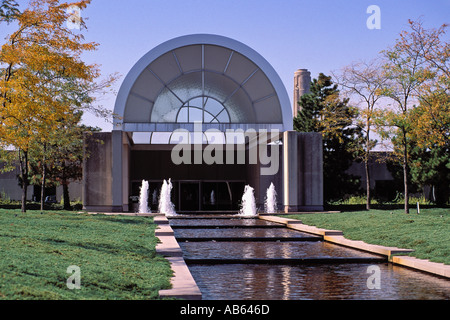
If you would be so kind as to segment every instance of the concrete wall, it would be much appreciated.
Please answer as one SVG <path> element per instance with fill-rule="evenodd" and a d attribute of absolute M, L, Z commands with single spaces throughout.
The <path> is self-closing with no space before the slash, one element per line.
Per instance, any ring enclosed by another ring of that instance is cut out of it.
<path fill-rule="evenodd" d="M 110 211 L 113 205 L 112 198 L 112 188 L 113 184 L 112 177 L 112 134 L 109 132 L 101 132 L 85 136 L 85 152 L 89 155 L 84 162 L 83 169 L 83 208 L 89 211 Z"/>
<path fill-rule="evenodd" d="M 20 201 L 22 196 L 22 190 L 18 182 L 19 169 L 17 167 L 12 171 L 4 173 L 0 173 L 0 198 L 5 195 L 7 199 L 15 201 Z M 82 200 L 82 181 L 76 181 L 69 184 L 69 195 L 71 200 L 73 201 Z M 56 186 L 56 199 L 58 202 L 61 200 L 63 192 L 63 186 Z M 29 201 L 33 200 L 33 196 L 34 186 L 30 185 L 32 186 L 28 186 L 27 195 L 27 200 Z"/>
<path fill-rule="evenodd" d="M 69 184 L 69 196 L 71 201 L 81 201 L 82 199 L 82 185 L 83 187 L 82 181 L 74 181 Z M 56 199 L 59 203 L 60 202 L 63 196 L 63 187 L 59 185 L 56 189 Z"/>
<path fill-rule="evenodd" d="M 8 199 L 16 201 L 20 201 L 22 196 L 22 189 L 19 185 L 18 176 L 20 173 L 19 167 L 17 167 L 11 171 L 3 173 L 0 173 L 0 199 L 3 195 Z M 27 195 L 27 200 L 32 200 L 33 192 L 33 186 L 28 186 Z"/>
<path fill-rule="evenodd" d="M 371 152 L 369 159 L 370 186 L 371 189 L 375 189 L 376 181 L 390 181 L 394 180 L 392 176 L 387 167 L 385 160 L 388 156 L 388 153 L 384 152 Z M 361 188 L 366 189 L 366 179 L 365 166 L 364 162 L 354 162 L 346 172 L 353 175 L 361 177 Z"/>
<path fill-rule="evenodd" d="M 283 143 L 284 147 L 284 200 L 285 212 L 306 211 L 310 211 L 323 210 L 323 163 L 322 138 L 320 133 L 301 133 L 293 131 L 289 131 L 284 133 Z"/>

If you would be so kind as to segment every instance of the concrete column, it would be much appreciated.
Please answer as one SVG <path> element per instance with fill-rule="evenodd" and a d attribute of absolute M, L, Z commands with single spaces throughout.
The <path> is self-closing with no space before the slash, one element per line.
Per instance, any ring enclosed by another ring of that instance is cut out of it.
<path fill-rule="evenodd" d="M 106 133 L 100 132 L 85 136 L 85 153 L 86 157 L 83 163 L 83 183 L 82 190 L 83 206 L 86 210 L 96 212 L 103 212 L 112 210 L 112 188 L 113 184 L 112 169 L 112 138 L 111 133 Z"/>
<path fill-rule="evenodd" d="M 302 185 L 300 188 L 300 198 L 299 202 L 301 207 L 307 210 L 323 210 L 323 167 L 322 144 L 322 138 L 320 133 L 310 133 L 299 133 L 298 137 L 299 141 L 300 156 L 302 165 L 299 174 L 302 178 L 300 180 Z"/>
<path fill-rule="evenodd" d="M 318 210 L 323 210 L 323 205 L 324 201 L 323 194 L 323 145 L 322 138 L 321 134 L 313 134 L 312 141 L 312 153 L 314 168 L 313 168 L 311 177 L 313 182 L 311 187 L 312 193 L 312 201 L 311 206 L 316 206 Z"/>
<path fill-rule="evenodd" d="M 127 137 L 125 133 L 124 135 L 123 148 L 123 155 L 122 159 L 123 163 L 122 168 L 122 192 L 123 210 L 124 212 L 128 212 L 130 208 L 129 205 L 129 198 L 130 186 L 129 181 L 130 181 L 129 177 L 130 173 L 130 145 Z"/>
<path fill-rule="evenodd" d="M 113 130 L 112 133 L 112 211 L 117 212 L 121 212 L 124 210 L 123 207 L 123 151 L 123 131 Z"/>
<path fill-rule="evenodd" d="M 296 211 L 298 206 L 298 193 L 297 193 L 299 184 L 298 181 L 298 168 L 297 170 L 298 159 L 297 132 L 293 131 L 287 131 L 283 133 L 283 176 L 284 186 L 283 190 L 284 196 L 284 208 L 285 212 Z"/>
<path fill-rule="evenodd" d="M 322 148 L 322 139 L 320 133 L 301 133 L 293 131 L 284 132 L 283 145 L 283 156 L 284 204 L 284 208 L 285 212 L 307 211 L 318 211 L 323 210 L 323 171 Z"/>
<path fill-rule="evenodd" d="M 306 69 L 298 69 L 294 74 L 294 84 L 293 107 L 293 116 L 296 117 L 298 113 L 299 109 L 298 102 L 303 94 L 310 93 L 311 73 Z"/>

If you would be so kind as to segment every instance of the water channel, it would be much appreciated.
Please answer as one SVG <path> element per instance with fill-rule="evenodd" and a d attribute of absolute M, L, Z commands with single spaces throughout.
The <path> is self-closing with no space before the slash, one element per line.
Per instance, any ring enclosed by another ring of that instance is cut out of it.
<path fill-rule="evenodd" d="M 450 280 L 388 263 L 385 257 L 325 242 L 321 237 L 289 229 L 283 225 L 254 218 L 246 219 L 235 216 L 217 216 L 180 215 L 168 219 L 182 250 L 184 258 L 203 295 L 203 300 L 292 300 L 309 299 L 320 300 L 339 299 L 428 300 L 450 299 Z M 368 279 L 379 275 L 378 282 Z"/>

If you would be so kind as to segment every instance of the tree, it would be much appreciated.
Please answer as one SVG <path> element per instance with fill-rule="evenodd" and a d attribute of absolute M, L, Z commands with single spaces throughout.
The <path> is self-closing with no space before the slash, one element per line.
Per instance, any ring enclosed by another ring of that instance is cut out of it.
<path fill-rule="evenodd" d="M 420 53 L 423 58 L 428 69 L 432 75 L 429 80 L 420 86 L 418 90 L 420 104 L 411 112 L 412 126 L 411 134 L 416 144 L 412 152 L 413 156 L 411 168 L 413 181 L 421 185 L 433 185 L 433 200 L 439 205 L 443 205 L 449 200 L 450 190 L 450 43 L 444 39 L 448 25 L 444 24 L 438 28 L 425 29 L 421 20 L 410 22 L 416 45 L 412 48 Z"/>
<path fill-rule="evenodd" d="M 348 105 L 349 99 L 341 100 L 337 86 L 332 82 L 331 77 L 320 73 L 318 79 L 313 79 L 311 86 L 311 92 L 302 96 L 298 102 L 301 108 L 298 115 L 294 119 L 294 130 L 301 132 L 318 132 L 322 133 L 323 141 L 324 163 L 324 196 L 327 201 L 336 200 L 348 194 L 354 193 L 358 188 L 359 182 L 357 178 L 346 173 L 346 171 L 351 165 L 355 159 L 355 155 L 361 134 L 360 129 L 353 125 L 353 121 L 358 113 L 356 108 Z"/>
<path fill-rule="evenodd" d="M 89 156 L 84 149 L 84 138 L 86 134 L 90 134 L 101 129 L 87 126 L 81 124 L 82 113 L 81 112 L 72 114 L 72 116 L 58 122 L 58 127 L 56 131 L 50 133 L 48 138 L 45 144 L 33 146 L 33 158 L 39 160 L 32 168 L 32 181 L 37 184 L 41 185 L 41 210 L 43 210 L 45 195 L 44 196 L 45 187 L 62 185 L 63 189 L 63 203 L 65 211 L 70 209 L 69 184 L 73 181 L 81 180 L 82 176 L 82 164 L 85 158 Z"/>
<path fill-rule="evenodd" d="M 380 93 L 384 85 L 386 80 L 381 72 L 381 65 L 379 60 L 373 60 L 369 62 L 355 62 L 343 68 L 338 75 L 333 75 L 337 83 L 343 88 L 343 92 L 350 97 L 354 97 L 358 107 L 360 108 L 358 115 L 357 124 L 364 136 L 361 145 L 360 159 L 364 162 L 366 181 L 366 209 L 369 210 L 371 203 L 371 196 L 370 187 L 371 183 L 369 165 L 370 153 L 376 145 L 376 141 L 371 139 L 371 135 L 374 125 L 374 120 L 378 115 L 379 112 L 375 108 L 378 102 L 382 97 Z"/>
<path fill-rule="evenodd" d="M 444 23 L 440 28 L 425 29 L 422 22 L 420 21 L 410 21 L 410 24 L 415 45 L 410 47 L 416 52 L 421 55 L 427 68 L 431 75 L 428 80 L 421 85 L 418 89 L 418 93 L 420 104 L 416 107 L 417 111 L 413 115 L 413 125 L 412 127 L 415 138 L 420 146 L 430 148 L 436 146 L 450 146 L 450 43 L 444 39 L 448 25 Z"/>
<path fill-rule="evenodd" d="M 12 0 L 2 0 L 0 3 L 0 22 L 4 21 L 8 23 L 14 20 L 14 19 L 20 12 L 18 8 L 19 6 L 16 1 Z"/>
<path fill-rule="evenodd" d="M 91 1 L 85 0 L 72 3 L 62 3 L 58 0 L 33 0 L 23 12 L 9 13 L 7 22 L 15 21 L 18 25 L 18 29 L 8 37 L 0 52 L 0 146 L 11 147 L 17 151 L 20 168 L 20 179 L 22 186 L 22 212 L 26 211 L 27 187 L 29 183 L 29 158 L 33 147 L 37 144 L 45 145 L 50 132 L 57 131 L 58 121 L 66 118 L 79 111 L 91 111 L 101 114 L 107 113 L 106 109 L 94 105 L 94 94 L 108 87 L 116 79 L 113 75 L 104 80 L 96 82 L 100 75 L 98 66 L 85 64 L 80 58 L 83 53 L 95 50 L 98 44 L 84 41 L 82 34 L 75 33 L 65 25 L 68 18 L 67 8 L 72 5 L 84 9 Z M 13 2 L 8 0 L 1 3 L 8 8 L 15 7 Z M 81 28 L 85 27 L 84 21 L 80 20 Z"/>
<path fill-rule="evenodd" d="M 411 148 L 411 180 L 418 185 L 422 187 L 427 186 L 432 186 L 432 194 L 430 198 L 439 206 L 444 206 L 449 199 L 450 189 L 450 149 L 448 146 L 429 148 L 423 148 L 417 145 Z"/>
<path fill-rule="evenodd" d="M 382 93 L 393 100 L 393 109 L 385 109 L 383 121 L 390 127 L 383 135 L 390 138 L 394 145 L 394 153 L 401 162 L 403 168 L 404 184 L 405 212 L 409 213 L 408 201 L 409 197 L 408 184 L 409 171 L 411 167 L 412 148 L 421 147 L 433 148 L 446 145 L 449 138 L 449 129 L 450 122 L 448 97 L 450 85 L 449 58 L 450 49 L 449 44 L 440 39 L 445 32 L 446 24 L 438 29 L 425 30 L 421 21 L 410 21 L 409 22 L 411 31 L 403 31 L 393 47 L 383 52 L 386 62 L 384 69 L 388 82 Z"/>
<path fill-rule="evenodd" d="M 394 153 L 402 163 L 404 180 L 404 207 L 405 213 L 409 213 L 409 200 L 408 181 L 410 161 L 410 151 L 408 147 L 411 139 L 411 124 L 410 111 L 418 101 L 418 88 L 433 76 L 425 64 L 425 60 L 417 46 L 414 33 L 403 31 L 393 47 L 383 51 L 383 55 L 386 60 L 384 67 L 385 76 L 387 79 L 386 85 L 382 91 L 384 95 L 392 100 L 393 104 L 391 109 L 385 109 L 384 113 L 383 122 L 387 124 L 388 129 L 384 131 L 384 137 L 389 137 L 394 145 Z"/>

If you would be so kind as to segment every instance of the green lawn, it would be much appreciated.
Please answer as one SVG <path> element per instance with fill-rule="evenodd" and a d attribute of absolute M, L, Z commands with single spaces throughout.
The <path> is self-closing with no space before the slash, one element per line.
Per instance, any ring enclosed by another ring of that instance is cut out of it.
<path fill-rule="evenodd" d="M 401 210 L 376 210 L 352 212 L 308 214 L 296 215 L 286 215 L 286 217 L 300 219 L 305 224 L 327 229 L 335 229 L 343 231 L 345 237 L 354 240 L 361 240 L 368 243 L 389 246 L 393 246 L 403 248 L 413 249 L 416 251 L 409 255 L 422 259 L 428 259 L 435 262 L 450 264 L 450 209 L 437 209 L 422 209 L 418 216 L 416 209 L 411 209 L 410 214 L 406 214 Z"/>
<path fill-rule="evenodd" d="M 43 214 L 33 211 L 24 214 L 14 210 L 0 210 L 0 299 L 38 299 L 42 300 L 57 299 L 158 299 L 158 290 L 170 288 L 170 278 L 172 274 L 168 261 L 162 257 L 155 254 L 157 239 L 154 235 L 155 226 L 152 218 L 79 214 L 71 212 L 47 212 Z M 67 268 L 74 265 L 80 267 L 81 277 L 81 288 L 69 290 L 67 286 L 67 279 L 72 275 L 67 272 Z"/>

